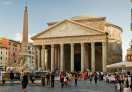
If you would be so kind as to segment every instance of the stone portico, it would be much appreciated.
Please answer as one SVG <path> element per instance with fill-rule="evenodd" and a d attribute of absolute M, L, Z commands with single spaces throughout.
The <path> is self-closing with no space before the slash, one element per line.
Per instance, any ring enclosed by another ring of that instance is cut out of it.
<path fill-rule="evenodd" d="M 44 70 L 49 70 L 52 72 L 56 70 L 73 72 L 76 71 L 83 71 L 87 69 L 89 69 L 94 72 L 95 71 L 106 71 L 106 65 L 108 61 L 107 54 L 108 56 L 108 42 L 114 42 L 113 40 L 109 40 L 109 32 L 104 29 L 105 30 L 102 30 L 104 26 L 102 28 L 102 25 L 104 25 L 105 18 L 104 17 L 98 18 L 92 18 L 78 19 L 65 20 L 60 22 L 50 23 L 48 28 L 44 31 L 35 35 L 32 39 L 34 42 L 35 47 L 36 45 L 37 51 L 37 57 L 36 68 L 40 68 Z M 91 25 L 92 23 L 97 24 L 96 27 L 95 27 Z M 85 22 L 81 20 L 85 20 L 86 23 L 81 23 L 83 22 Z M 89 21 L 89 25 L 87 24 L 85 24 L 88 23 Z"/>

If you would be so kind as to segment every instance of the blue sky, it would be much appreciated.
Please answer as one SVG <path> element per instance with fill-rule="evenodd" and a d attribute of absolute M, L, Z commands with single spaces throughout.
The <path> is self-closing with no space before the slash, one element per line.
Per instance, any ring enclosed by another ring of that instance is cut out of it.
<path fill-rule="evenodd" d="M 90 16 L 102 16 L 107 17 L 107 21 L 109 21 L 123 28 L 123 38 L 122 36 L 123 44 L 123 51 L 124 55 L 126 52 L 126 48 L 130 47 L 129 46 L 129 41 L 130 41 L 132 37 L 132 33 L 130 30 L 130 10 L 132 6 L 132 2 L 131 4 L 129 0 L 28 0 L 29 12 L 29 34 L 32 35 L 41 31 L 47 27 L 46 23 L 52 21 L 61 20 L 75 16 L 85 15 Z M 25 0 L 0 0 L 0 37 L 2 36 L 13 39 L 18 40 L 20 39 L 20 35 L 22 31 L 22 27 L 23 17 L 24 6 Z"/>

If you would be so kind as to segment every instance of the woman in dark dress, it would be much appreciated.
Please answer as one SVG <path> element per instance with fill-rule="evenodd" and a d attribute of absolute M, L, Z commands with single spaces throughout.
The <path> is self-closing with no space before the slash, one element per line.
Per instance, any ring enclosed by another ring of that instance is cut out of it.
<path fill-rule="evenodd" d="M 24 73 L 22 81 L 22 92 L 28 92 L 26 90 L 28 83 L 28 77 L 27 73 Z"/>

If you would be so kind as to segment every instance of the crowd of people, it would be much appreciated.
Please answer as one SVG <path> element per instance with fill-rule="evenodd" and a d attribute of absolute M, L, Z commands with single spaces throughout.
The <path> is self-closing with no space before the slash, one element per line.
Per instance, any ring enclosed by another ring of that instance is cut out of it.
<path fill-rule="evenodd" d="M 89 73 L 86 71 L 84 72 L 79 73 L 77 72 L 72 73 L 68 72 L 60 72 L 59 76 L 58 74 L 57 76 L 55 72 L 50 73 L 49 71 L 46 75 L 42 76 L 41 77 L 41 82 L 42 86 L 47 86 L 53 88 L 55 84 L 55 81 L 60 81 L 58 82 L 57 83 L 61 82 L 60 83 L 60 87 L 63 88 L 63 87 L 67 87 L 71 86 L 72 83 L 74 83 L 74 86 L 77 87 L 78 85 L 78 80 L 85 80 L 90 79 L 92 84 L 92 79 L 94 79 L 96 85 L 97 83 L 98 78 L 99 80 L 103 80 L 102 77 L 103 74 L 102 73 L 98 73 L 94 72 L 95 73 Z M 25 73 L 22 79 L 22 88 L 24 91 L 22 92 L 27 92 L 25 91 L 28 84 L 28 79 L 27 75 L 29 75 Z M 57 80 L 55 80 L 55 77 L 59 77 L 59 79 Z M 30 81 L 32 81 L 32 78 L 29 76 Z"/>
<path fill-rule="evenodd" d="M 115 87 L 116 92 L 132 92 L 132 74 L 131 76 L 130 72 L 125 72 L 127 73 L 108 73 L 104 75 L 104 81 L 106 81 L 106 83 L 110 83 L 116 86 Z"/>
<path fill-rule="evenodd" d="M 86 71 L 84 72 L 79 72 L 81 73 L 77 72 L 72 73 L 74 72 L 70 73 L 71 72 L 60 72 L 59 77 L 59 79 L 61 86 L 62 89 L 65 85 L 65 87 L 71 86 L 71 82 L 72 84 L 74 80 L 74 84 L 76 88 L 78 85 L 78 80 L 85 80 L 89 79 L 91 84 L 93 79 L 96 85 L 98 80 L 103 80 L 103 73 L 99 72 L 101 73 L 94 72 L 93 74 L 92 72 L 90 73 Z M 42 80 L 41 81 L 43 86 L 49 86 L 54 87 L 55 75 L 57 75 L 53 72 L 54 73 L 47 73 L 46 76 L 42 77 Z"/>
<path fill-rule="evenodd" d="M 73 81 L 74 79 L 74 85 L 77 86 L 78 80 L 89 80 L 91 84 L 94 80 L 95 85 L 97 85 L 98 81 L 105 81 L 107 83 L 111 84 L 115 86 L 115 91 L 118 92 L 132 92 L 132 74 L 131 76 L 130 72 L 122 73 L 111 73 L 95 72 L 85 72 L 79 73 L 75 72 L 73 73 L 65 72 L 61 72 L 59 76 L 60 78 L 60 82 L 62 89 L 64 86 L 68 87 L 66 86 L 70 86 L 72 80 Z M 50 79 L 51 79 L 51 87 L 54 87 L 54 73 L 52 74 L 51 72 L 51 78 L 50 78 L 50 74 L 48 75 L 46 75 L 46 80 L 48 80 L 50 81 Z M 50 85 L 50 82 L 49 82 L 47 81 L 47 84 Z M 53 82 L 53 86 L 52 84 Z"/>
<path fill-rule="evenodd" d="M 118 92 L 132 92 L 132 74 L 131 76 L 130 72 L 124 73 L 111 73 L 95 72 L 90 72 L 84 71 L 86 72 L 76 72 L 72 73 L 68 72 L 62 72 L 58 73 L 54 72 L 48 72 L 44 75 L 40 77 L 42 87 L 43 86 L 53 87 L 52 88 L 55 86 L 55 81 L 58 81 L 57 84 L 58 82 L 61 88 L 66 87 L 72 86 L 71 84 L 75 83 L 74 84 L 74 86 L 77 87 L 78 85 L 78 80 L 89 80 L 90 83 L 93 83 L 93 80 L 96 86 L 98 83 L 98 81 L 103 81 L 109 84 L 111 84 L 115 86 L 115 91 Z M 22 92 L 26 92 L 27 85 L 29 84 L 29 80 L 32 84 L 36 80 L 31 73 L 30 73 L 25 72 L 20 75 L 19 75 L 22 87 Z M 12 82 L 14 78 L 14 74 L 11 70 L 10 74 L 10 78 L 11 82 Z M 57 80 L 55 79 L 58 78 Z"/>
<path fill-rule="evenodd" d="M 78 85 L 78 80 L 85 80 L 89 79 L 91 84 L 93 79 L 94 79 L 96 85 L 97 83 L 98 78 L 99 80 L 103 80 L 102 75 L 103 77 L 103 73 L 99 73 L 93 72 L 95 73 L 90 73 L 86 71 L 84 72 L 71 72 L 73 73 L 67 72 L 62 72 L 58 73 L 54 72 L 50 73 L 52 72 L 47 72 L 45 75 L 41 76 L 40 75 L 41 85 L 44 86 L 51 87 L 53 88 L 55 84 L 55 81 L 58 81 L 57 83 L 59 83 L 61 88 L 66 87 L 72 86 L 71 85 L 73 82 L 76 88 Z M 26 87 L 27 89 L 27 85 L 30 83 L 28 82 L 33 83 L 35 83 L 33 82 L 37 79 L 34 78 L 33 74 L 28 72 L 24 72 L 20 74 L 17 74 L 12 71 L 9 74 L 10 80 L 12 84 L 14 80 L 16 75 L 18 76 L 16 77 L 20 80 L 18 81 L 21 81 L 22 88 L 22 92 L 27 92 Z M 54 78 L 57 78 L 58 76 L 58 79 L 57 80 Z M 4 81 L 3 79 L 3 85 L 4 83 L 5 79 Z"/>

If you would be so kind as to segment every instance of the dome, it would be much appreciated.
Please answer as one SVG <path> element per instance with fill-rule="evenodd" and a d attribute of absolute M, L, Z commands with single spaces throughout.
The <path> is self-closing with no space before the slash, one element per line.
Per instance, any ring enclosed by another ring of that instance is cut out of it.
<path fill-rule="evenodd" d="M 104 19 L 106 17 L 102 17 L 92 16 L 74 16 L 76 17 L 72 17 L 71 20 L 77 20 L 90 19 Z"/>

